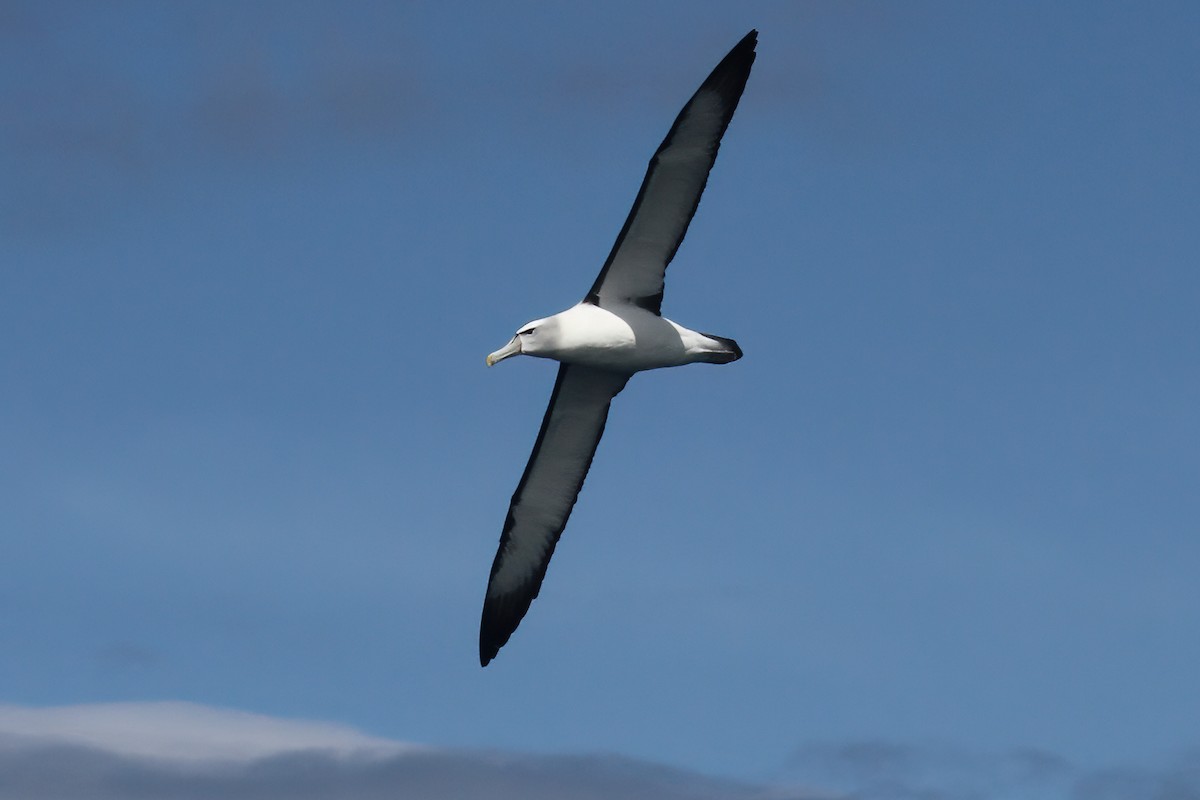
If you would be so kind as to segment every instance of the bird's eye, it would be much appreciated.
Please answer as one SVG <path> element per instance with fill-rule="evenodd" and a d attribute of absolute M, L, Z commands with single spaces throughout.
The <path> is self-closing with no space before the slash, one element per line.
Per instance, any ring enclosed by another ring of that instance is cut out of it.
<path fill-rule="evenodd" d="M 535 329 L 531 327 L 524 330 L 519 331 L 517 335 L 524 335 L 533 333 Z"/>

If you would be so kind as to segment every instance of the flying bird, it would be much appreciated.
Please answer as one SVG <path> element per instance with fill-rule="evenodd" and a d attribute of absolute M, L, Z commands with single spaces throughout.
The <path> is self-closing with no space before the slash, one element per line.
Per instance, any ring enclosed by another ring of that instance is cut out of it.
<path fill-rule="evenodd" d="M 651 160 L 634 204 L 598 277 L 582 301 L 563 312 L 523 324 L 509 343 L 486 357 L 488 367 L 518 354 L 559 360 L 557 379 L 530 458 L 511 501 L 486 590 L 480 629 L 480 664 L 486 666 L 511 636 L 537 596 L 552 555 L 580 491 L 605 426 L 611 402 L 635 372 L 698 362 L 724 364 L 740 359 L 743 352 L 733 339 L 693 331 L 661 316 L 665 271 L 680 245 L 698 205 L 723 136 L 740 99 L 754 61 L 757 31 L 752 30 L 727 54 L 687 102 Z"/>

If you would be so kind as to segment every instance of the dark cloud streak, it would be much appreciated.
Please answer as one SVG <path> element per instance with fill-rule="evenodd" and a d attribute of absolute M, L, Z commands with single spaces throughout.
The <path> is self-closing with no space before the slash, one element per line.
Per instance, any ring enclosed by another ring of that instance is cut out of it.
<path fill-rule="evenodd" d="M 0 56 L 0 175 L 0 226 L 11 232 L 55 232 L 103 216 L 114 200 L 152 195 L 154 184 L 186 184 L 189 171 L 258 164 L 325 161 L 341 150 L 372 143 L 392 147 L 400 158 L 404 150 L 397 145 L 437 123 L 418 52 L 412 49 L 350 48 L 333 37 L 312 36 L 321 25 L 276 34 L 265 43 L 246 39 L 244 29 L 213 26 L 214 10 L 200 5 L 174 19 L 117 8 L 98 21 L 85 6 L 53 16 L 30 4 L 8 3 L 0 8 L 0 21 L 10 45 Z M 105 38 L 105 47 L 79 56 L 78 38 Z"/>
<path fill-rule="evenodd" d="M 1200 753 L 1190 753 L 1162 766 L 1125 766 L 1095 769 L 1083 768 L 1052 752 L 1034 748 L 1020 748 L 1001 753 L 975 752 L 953 747 L 912 744 L 880 740 L 813 743 L 797 750 L 790 761 L 790 774 L 812 785 L 831 786 L 857 800 L 1031 800 L 1067 798 L 1074 800 L 1200 800 Z"/>
<path fill-rule="evenodd" d="M 1079 800 L 1196 800 L 1200 797 L 1200 754 L 1190 753 L 1161 767 L 1118 767 L 1087 771 L 1048 751 L 1027 748 L 994 754 L 878 740 L 814 744 L 798 749 L 790 763 L 790 782 L 764 785 L 737 782 L 614 755 L 524 755 L 493 751 L 417 749 L 391 756 L 344 750 L 293 750 L 251 761 L 177 760 L 115 753 L 84 746 L 46 742 L 0 734 L 0 800 L 106 800 L 120 798 L 172 798 L 180 800 L 220 797 L 230 800 L 301 800 L 335 797 L 352 800 L 417 797 L 433 800 L 468 797 L 521 800 L 625 798 L 631 800 L 806 800 L 846 798 L 857 800 L 991 800 L 1061 798 Z M 833 787 L 817 792 L 811 786 Z"/>
<path fill-rule="evenodd" d="M 340 757 L 316 751 L 291 753 L 239 765 L 184 765 L 113 755 L 86 748 L 65 746 L 9 748 L 0 740 L 0 800 L 97 800 L 143 798 L 173 798 L 180 800 L 220 797 L 231 800 L 296 800 L 336 797 L 348 800 L 391 800 L 398 797 L 445 798 L 486 797 L 492 800 L 537 800 L 569 797 L 575 800 L 595 800 L 618 797 L 630 800 L 783 800 L 813 797 L 799 792 L 780 792 L 612 756 L 526 756 L 456 752 L 413 753 L 387 758 Z"/>

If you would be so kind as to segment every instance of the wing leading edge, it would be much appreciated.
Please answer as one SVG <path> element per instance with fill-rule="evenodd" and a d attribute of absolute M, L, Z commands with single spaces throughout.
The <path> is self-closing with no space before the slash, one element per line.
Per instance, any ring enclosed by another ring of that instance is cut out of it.
<path fill-rule="evenodd" d="M 480 627 L 480 663 L 485 667 L 510 637 L 537 596 L 553 552 L 579 494 L 605 426 L 611 401 L 623 388 L 631 375 L 562 363 L 534 448 L 511 502 L 488 583 Z"/>
<path fill-rule="evenodd" d="M 638 195 L 611 252 L 584 301 L 603 306 L 607 303 L 631 303 L 660 314 L 666 268 L 682 241 L 698 205 L 719 148 L 720 141 L 734 113 L 749 76 L 756 54 L 757 30 L 752 30 L 724 57 L 683 108 L 650 162 Z"/>

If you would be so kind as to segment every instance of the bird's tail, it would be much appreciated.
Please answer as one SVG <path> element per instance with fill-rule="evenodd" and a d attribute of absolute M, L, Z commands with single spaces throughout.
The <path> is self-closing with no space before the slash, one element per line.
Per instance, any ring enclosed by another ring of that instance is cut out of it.
<path fill-rule="evenodd" d="M 741 349 L 735 340 L 706 333 L 701 333 L 705 338 L 711 341 L 712 347 L 698 360 L 704 363 L 711 363 L 724 364 L 740 359 L 743 354 Z"/>

